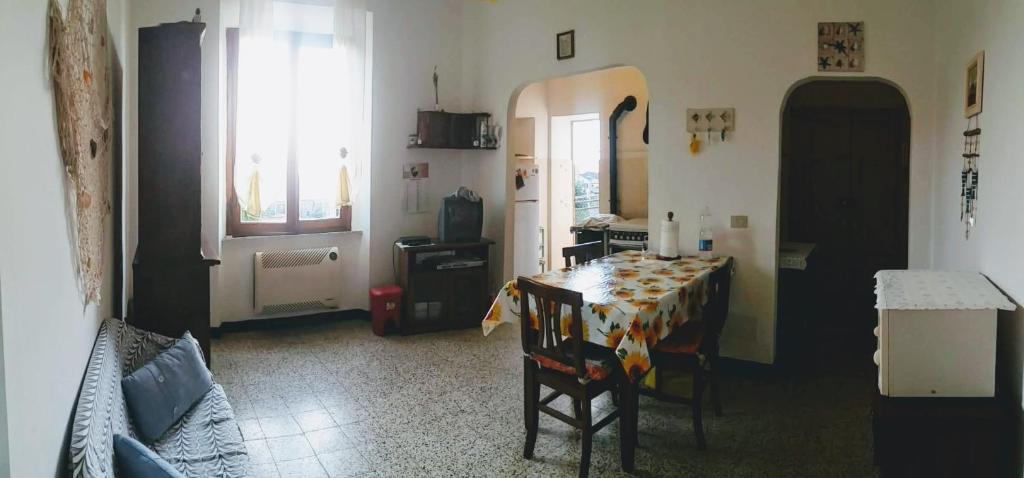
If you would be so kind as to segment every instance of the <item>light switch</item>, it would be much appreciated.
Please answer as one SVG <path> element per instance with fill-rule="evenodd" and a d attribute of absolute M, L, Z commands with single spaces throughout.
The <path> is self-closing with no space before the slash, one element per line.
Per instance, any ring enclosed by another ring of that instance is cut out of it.
<path fill-rule="evenodd" d="M 731 218 L 731 228 L 748 228 L 748 216 L 744 215 L 732 215 Z"/>

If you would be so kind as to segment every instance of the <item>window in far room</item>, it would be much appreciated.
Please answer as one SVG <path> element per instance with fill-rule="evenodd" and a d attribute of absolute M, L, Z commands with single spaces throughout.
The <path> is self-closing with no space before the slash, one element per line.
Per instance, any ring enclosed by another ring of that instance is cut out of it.
<path fill-rule="evenodd" d="M 368 54 L 370 15 L 363 11 L 339 10 L 330 5 L 262 0 L 242 3 L 240 27 L 227 30 L 227 134 L 228 234 L 233 236 L 276 235 L 351 230 L 351 208 L 357 192 L 354 187 L 368 152 Z"/>
<path fill-rule="evenodd" d="M 600 198 L 599 168 L 601 139 L 600 134 L 600 120 L 596 119 L 571 121 L 571 137 L 574 197 L 573 203 L 574 211 L 574 225 L 599 214 Z"/>

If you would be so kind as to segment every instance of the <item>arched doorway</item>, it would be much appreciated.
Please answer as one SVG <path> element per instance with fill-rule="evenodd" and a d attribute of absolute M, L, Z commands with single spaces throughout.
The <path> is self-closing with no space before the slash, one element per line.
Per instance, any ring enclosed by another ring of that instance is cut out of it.
<path fill-rule="evenodd" d="M 786 101 L 782 113 L 780 193 L 780 255 L 813 246 L 805 271 L 781 261 L 779 292 L 779 359 L 784 365 L 788 359 L 822 364 L 823 354 L 836 353 L 838 358 L 855 355 L 856 360 L 867 363 L 860 352 L 870 353 L 874 345 L 874 274 L 881 269 L 906 269 L 908 260 L 909 165 L 910 116 L 906 100 L 897 87 L 879 80 L 829 80 L 812 80 L 794 87 Z"/>
<path fill-rule="evenodd" d="M 507 277 L 534 275 L 564 265 L 561 249 L 574 244 L 577 239 L 572 230 L 573 226 L 597 215 L 615 214 L 622 226 L 646 230 L 648 197 L 647 180 L 647 121 L 648 91 L 646 79 L 640 70 L 631 66 L 613 66 L 607 68 L 529 83 L 513 92 L 509 103 L 508 160 L 504 271 Z M 617 116 L 615 140 L 611 139 L 611 115 L 627 98 L 631 98 L 635 107 Z"/>

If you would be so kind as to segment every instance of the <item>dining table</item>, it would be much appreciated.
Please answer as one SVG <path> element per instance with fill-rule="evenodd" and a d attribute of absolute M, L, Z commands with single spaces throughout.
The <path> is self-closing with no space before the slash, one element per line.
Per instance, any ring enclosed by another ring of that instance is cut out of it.
<path fill-rule="evenodd" d="M 632 403 L 631 416 L 622 418 L 623 437 L 631 435 L 633 446 L 623 447 L 623 470 L 632 471 L 633 464 L 637 417 L 636 402 L 641 379 L 653 368 L 650 351 L 677 328 L 691 320 L 699 320 L 704 306 L 708 299 L 707 283 L 711 272 L 729 263 L 728 256 L 705 258 L 689 256 L 665 260 L 641 251 L 626 250 L 567 268 L 554 269 L 529 278 L 543 284 L 580 292 L 584 301 L 582 312 L 584 341 L 613 350 L 625 372 L 628 390 L 621 399 Z M 521 295 L 515 278 L 504 285 L 482 321 L 483 334 L 487 335 L 503 323 L 518 323 L 521 319 Z M 528 320 L 537 328 L 535 305 L 531 301 Z M 568 335 L 568 320 L 562 320 L 563 335 Z M 566 307 L 561 315 L 571 317 L 571 313 Z"/>

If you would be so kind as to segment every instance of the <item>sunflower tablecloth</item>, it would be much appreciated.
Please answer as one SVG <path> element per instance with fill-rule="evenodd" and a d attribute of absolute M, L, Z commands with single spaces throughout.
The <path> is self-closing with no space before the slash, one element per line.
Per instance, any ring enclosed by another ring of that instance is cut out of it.
<path fill-rule="evenodd" d="M 549 285 L 581 292 L 585 301 L 582 309 L 584 338 L 589 342 L 613 348 L 629 376 L 635 379 L 642 376 L 652 368 L 649 350 L 683 323 L 698 318 L 707 299 L 706 283 L 710 272 L 726 264 L 728 256 L 704 260 L 694 257 L 685 257 L 678 260 L 665 261 L 643 256 L 639 251 L 623 251 L 570 268 L 558 269 L 534 276 L 534 280 Z M 482 322 L 483 334 L 487 335 L 500 324 L 517 322 L 520 318 L 520 293 L 514 279 L 504 286 Z M 562 323 L 563 334 L 567 335 L 572 318 L 570 308 L 564 307 Z M 537 328 L 536 312 L 531 310 L 530 319 Z M 536 308 L 532 300 L 531 309 Z"/>

